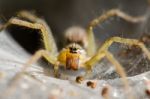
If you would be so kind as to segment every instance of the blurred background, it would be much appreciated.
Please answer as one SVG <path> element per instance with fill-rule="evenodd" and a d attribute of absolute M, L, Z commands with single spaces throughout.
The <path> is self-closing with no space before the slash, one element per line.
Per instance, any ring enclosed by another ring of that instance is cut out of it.
<path fill-rule="evenodd" d="M 0 19 L 2 22 L 6 22 L 10 18 L 15 15 L 18 11 L 24 10 L 33 11 L 40 17 L 46 20 L 46 21 L 52 30 L 56 41 L 59 48 L 60 50 L 63 46 L 64 42 L 64 31 L 68 28 L 75 25 L 81 26 L 85 28 L 87 27 L 89 22 L 93 19 L 99 16 L 106 11 L 111 9 L 113 8 L 117 8 L 133 16 L 139 16 L 150 13 L 149 12 L 149 5 L 147 0 L 0 0 Z M 149 33 L 148 21 L 144 23 L 134 24 L 132 24 L 123 20 L 119 18 L 114 17 L 109 19 L 109 20 L 98 26 L 94 29 L 96 37 L 97 37 L 99 44 L 100 45 L 103 41 L 112 36 L 119 36 L 131 38 L 138 38 L 144 33 Z M 37 31 L 15 26 L 13 26 L 9 28 L 10 33 L 28 52 L 32 53 L 34 52 L 41 47 L 41 41 L 39 33 L 37 33 Z"/>

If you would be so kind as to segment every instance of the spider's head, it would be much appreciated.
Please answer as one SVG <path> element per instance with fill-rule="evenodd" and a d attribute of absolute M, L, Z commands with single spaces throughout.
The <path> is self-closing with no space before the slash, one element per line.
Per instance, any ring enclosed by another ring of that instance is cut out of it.
<path fill-rule="evenodd" d="M 69 50 L 67 54 L 66 55 L 66 67 L 67 69 L 78 70 L 80 63 L 81 56 L 82 54 L 82 49 L 83 51 L 82 47 L 75 43 L 72 43 L 74 44 L 70 44 L 68 47 L 68 51 Z"/>

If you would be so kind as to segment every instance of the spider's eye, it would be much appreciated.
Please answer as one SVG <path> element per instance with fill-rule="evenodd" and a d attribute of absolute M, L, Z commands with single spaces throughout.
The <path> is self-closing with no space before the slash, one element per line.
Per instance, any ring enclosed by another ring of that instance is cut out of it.
<path fill-rule="evenodd" d="M 77 53 L 77 48 L 76 48 L 71 47 L 69 48 L 71 53 Z"/>
<path fill-rule="evenodd" d="M 72 50 L 72 47 L 69 47 L 70 50 Z"/>
<path fill-rule="evenodd" d="M 76 51 L 78 49 L 76 48 L 72 48 L 73 51 Z"/>

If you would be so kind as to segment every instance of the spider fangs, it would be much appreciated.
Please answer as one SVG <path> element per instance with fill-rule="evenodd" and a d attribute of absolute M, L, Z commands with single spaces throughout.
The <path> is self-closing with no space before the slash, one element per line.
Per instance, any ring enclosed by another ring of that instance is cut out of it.
<path fill-rule="evenodd" d="M 81 46 L 76 43 L 73 43 L 69 45 L 61 51 L 58 57 L 58 61 L 62 63 L 62 66 L 63 64 L 66 68 L 67 69 L 77 70 L 81 67 L 82 67 L 84 62 L 88 59 L 85 51 Z"/>

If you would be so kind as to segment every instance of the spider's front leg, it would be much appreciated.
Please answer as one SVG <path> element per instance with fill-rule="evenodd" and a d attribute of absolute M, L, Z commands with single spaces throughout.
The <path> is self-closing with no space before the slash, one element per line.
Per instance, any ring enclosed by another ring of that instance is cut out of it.
<path fill-rule="evenodd" d="M 57 77 L 58 77 L 59 73 L 58 75 L 59 66 L 59 62 L 57 61 L 57 57 L 54 56 L 50 54 L 50 52 L 46 50 L 40 50 L 36 52 L 28 61 L 28 63 L 27 61 L 24 67 L 25 68 L 26 68 L 32 64 L 36 62 L 42 57 L 43 57 L 50 63 L 54 66 L 54 76 Z M 25 70 L 27 69 L 22 69 Z"/>
<path fill-rule="evenodd" d="M 47 61 L 55 66 L 55 65 L 57 62 L 57 58 L 55 56 L 51 55 L 49 51 L 45 50 L 37 50 L 39 51 L 35 51 L 37 52 L 32 56 L 31 57 L 25 64 L 23 70 L 24 72 L 26 69 L 27 68 L 32 64 L 36 62 L 42 57 L 44 57 Z M 55 67 L 54 66 L 54 68 L 55 68 Z"/>
<path fill-rule="evenodd" d="M 112 63 L 116 70 L 118 74 L 122 77 L 122 82 L 123 80 L 126 89 L 129 89 L 129 85 L 127 80 L 125 71 L 121 64 L 118 62 L 108 50 L 108 48 L 113 44 L 111 43 L 116 42 L 121 43 L 129 45 L 133 46 L 131 45 L 136 45 L 140 47 L 144 53 L 146 56 L 147 54 L 147 56 L 150 61 L 150 53 L 148 49 L 147 49 L 143 43 L 135 39 L 129 39 L 117 37 L 113 37 L 109 39 L 105 41 L 105 42 L 95 55 L 89 59 L 89 60 L 85 62 L 85 65 L 87 69 L 92 69 L 92 65 L 93 66 L 99 61 L 106 56 L 107 59 Z"/>
<path fill-rule="evenodd" d="M 98 52 L 97 54 L 92 57 L 91 58 L 91 59 L 85 62 L 85 66 L 87 67 L 85 67 L 87 71 L 86 70 L 86 74 L 85 77 L 89 77 L 90 76 L 92 72 L 91 72 L 93 67 L 97 62 L 101 60 L 105 57 L 112 63 L 115 68 L 117 72 L 122 78 L 122 80 L 124 84 L 126 89 L 128 90 L 129 89 L 129 85 L 127 80 L 125 71 L 123 67 L 121 65 L 113 56 L 110 52 L 102 48 L 105 46 L 106 48 L 105 44 L 104 46 L 102 46 Z"/>
<path fill-rule="evenodd" d="M 34 16 L 33 19 L 35 20 L 31 20 L 36 22 L 34 23 L 23 20 L 13 17 L 5 24 L 4 25 L 0 25 L 0 30 L 2 30 L 6 28 L 7 27 L 12 24 L 15 25 L 22 26 L 33 29 L 40 30 L 40 34 L 41 33 L 44 44 L 45 49 L 49 51 L 52 54 L 56 55 L 58 52 L 56 44 L 54 38 L 50 29 L 44 20 L 37 18 L 34 19 Z"/>
<path fill-rule="evenodd" d="M 58 73 L 58 69 L 59 69 L 57 64 L 58 62 L 57 63 L 57 58 L 49 53 L 49 51 L 45 50 L 37 50 L 39 51 L 35 51 L 37 52 L 32 56 L 31 57 L 24 65 L 21 71 L 20 72 L 21 74 L 17 74 L 15 78 L 17 77 L 17 80 L 19 78 L 18 75 L 20 76 L 20 75 L 26 71 L 28 67 L 32 65 L 32 64 L 36 62 L 42 57 L 43 57 L 50 63 L 54 65 L 54 72 L 55 76 L 59 75 L 55 73 Z"/>
<path fill-rule="evenodd" d="M 2 30 L 6 28 L 8 28 L 6 27 L 12 24 L 20 26 L 23 26 L 28 28 L 40 30 L 41 32 L 42 37 L 44 44 L 46 50 L 40 50 L 35 53 L 24 66 L 22 70 L 15 76 L 13 82 L 12 80 L 13 86 L 17 81 L 17 79 L 21 78 L 21 76 L 31 64 L 37 61 L 38 61 L 39 58 L 43 57 L 49 61 L 47 62 L 49 62 L 54 65 L 54 73 L 56 77 L 58 74 L 58 64 L 56 56 L 58 52 L 57 53 L 57 48 L 55 42 L 55 41 L 51 32 L 45 21 L 41 19 L 41 20 L 37 18 L 33 17 L 33 19 L 36 19 L 31 21 L 35 21 L 33 23 L 31 22 L 26 21 L 13 17 L 5 24 L 4 25 L 0 25 L 0 30 Z M 37 21 L 37 19 L 39 20 L 41 21 Z"/>

